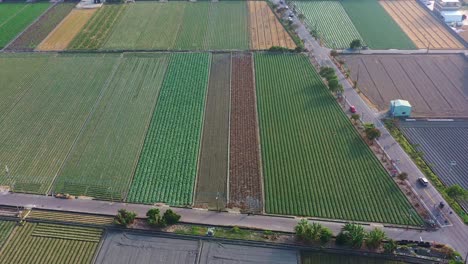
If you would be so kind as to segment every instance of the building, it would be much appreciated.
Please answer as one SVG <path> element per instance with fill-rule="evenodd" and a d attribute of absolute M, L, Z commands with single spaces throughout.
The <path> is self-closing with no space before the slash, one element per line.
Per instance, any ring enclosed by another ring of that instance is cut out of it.
<path fill-rule="evenodd" d="M 398 99 L 396 100 L 392 100 L 390 103 L 390 116 L 395 117 L 410 117 L 411 113 L 412 107 L 409 102 L 405 100 Z"/>
<path fill-rule="evenodd" d="M 464 17 L 463 13 L 460 10 L 462 6 L 462 3 L 458 0 L 435 0 L 433 12 L 442 20 L 446 23 L 449 24 L 458 24 L 458 25 L 462 24 Z"/>

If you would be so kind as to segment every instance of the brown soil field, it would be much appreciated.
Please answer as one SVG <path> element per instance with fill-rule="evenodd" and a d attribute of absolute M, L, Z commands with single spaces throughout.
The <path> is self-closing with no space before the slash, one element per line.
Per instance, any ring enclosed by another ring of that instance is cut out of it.
<path fill-rule="evenodd" d="M 414 1 L 409 0 L 407 1 L 379 1 L 384 8 L 392 17 L 418 48 L 427 48 L 428 46 L 432 49 L 464 49 L 463 43 L 461 43 L 442 26 L 439 21 L 438 21 Z"/>
<path fill-rule="evenodd" d="M 220 209 L 225 207 L 227 200 L 227 182 L 228 164 L 229 110 L 230 94 L 231 54 L 214 54 L 212 60 L 208 90 L 205 109 L 204 123 L 199 163 L 198 174 L 195 197 L 195 206 L 213 209 Z"/>
<path fill-rule="evenodd" d="M 251 54 L 233 54 L 232 59 L 231 104 L 230 123 L 230 149 L 229 172 L 229 195 L 230 197 L 229 206 L 259 212 L 261 212 L 263 207 L 262 194 L 262 184 L 260 166 L 260 160 L 257 118 L 253 66 L 253 58 Z"/>
<path fill-rule="evenodd" d="M 294 42 L 288 33 L 277 19 L 271 9 L 265 1 L 249 1 L 247 2 L 249 13 L 250 39 L 251 49 L 258 50 L 266 50 L 273 46 L 279 46 L 294 49 L 296 46 Z"/>
<path fill-rule="evenodd" d="M 468 25 L 464 25 L 463 27 L 462 25 L 462 29 L 463 31 L 458 34 L 466 41 L 468 41 Z"/>
<path fill-rule="evenodd" d="M 64 50 L 85 25 L 92 16 L 96 11 L 98 9 L 74 9 L 46 38 L 37 48 L 37 50 L 42 51 L 57 51 Z"/>
<path fill-rule="evenodd" d="M 358 81 L 357 87 L 381 111 L 388 110 L 390 101 L 394 99 L 404 99 L 409 101 L 413 107 L 412 116 L 417 117 L 438 117 L 443 118 L 468 117 L 468 65 L 467 60 L 461 55 L 431 55 L 354 55 L 342 56 L 351 72 L 351 78 Z"/>

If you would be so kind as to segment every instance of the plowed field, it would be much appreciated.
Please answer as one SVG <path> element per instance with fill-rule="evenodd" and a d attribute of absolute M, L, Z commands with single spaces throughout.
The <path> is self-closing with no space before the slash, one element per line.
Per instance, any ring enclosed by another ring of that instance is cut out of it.
<path fill-rule="evenodd" d="M 399 99 L 404 99 L 409 101 L 413 107 L 411 116 L 418 117 L 468 117 L 468 76 L 466 72 L 468 64 L 462 55 L 369 55 L 361 56 L 344 56 L 353 80 L 358 80 L 358 87 L 369 100 L 381 111 L 388 110 L 390 100 Z"/>
<path fill-rule="evenodd" d="M 231 68 L 231 58 L 230 54 L 213 54 L 212 60 L 205 113 L 198 174 L 195 202 L 196 206 L 212 208 L 224 208 L 226 203 L 227 195 L 228 151 L 229 123 L 230 80 Z"/>
<path fill-rule="evenodd" d="M 262 184 L 260 168 L 259 141 L 258 136 L 255 91 L 255 86 L 253 72 L 253 63 L 251 54 L 234 54 L 232 60 L 231 108 L 230 125 L 230 167 L 229 182 L 230 206 L 261 211 L 263 206 L 262 199 Z"/>
<path fill-rule="evenodd" d="M 37 50 L 42 51 L 59 51 L 65 49 L 84 26 L 96 11 L 96 9 L 74 9 L 47 37 L 37 48 Z"/>
<path fill-rule="evenodd" d="M 249 12 L 250 32 L 250 43 L 251 49 L 258 50 L 266 50 L 273 46 L 279 46 L 294 49 L 296 46 L 292 39 L 278 20 L 266 2 L 262 1 L 248 1 L 247 3 Z"/>
<path fill-rule="evenodd" d="M 415 1 L 380 1 L 381 4 L 392 17 L 415 44 L 417 48 L 425 48 L 429 47 L 432 49 L 463 49 L 464 47 L 461 43 L 442 26 L 439 21 L 438 21 L 426 11 Z"/>

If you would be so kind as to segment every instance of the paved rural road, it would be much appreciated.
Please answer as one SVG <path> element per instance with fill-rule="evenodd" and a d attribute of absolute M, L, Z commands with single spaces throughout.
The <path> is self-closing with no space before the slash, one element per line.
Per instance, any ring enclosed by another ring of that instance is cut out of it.
<path fill-rule="evenodd" d="M 153 206 L 149 205 L 118 203 L 113 203 L 104 201 L 75 199 L 73 200 L 59 199 L 49 196 L 35 195 L 4 192 L 0 192 L 0 205 L 26 207 L 73 212 L 97 214 L 114 216 L 118 209 L 124 208 L 136 212 L 139 217 L 144 217 L 146 213 Z M 183 222 L 189 223 L 219 226 L 237 226 L 255 229 L 260 229 L 285 232 L 293 232 L 294 227 L 299 220 L 291 217 L 279 217 L 260 215 L 247 215 L 243 214 L 180 208 L 170 208 L 182 216 Z M 365 226 L 366 230 L 370 230 L 377 226 L 383 229 L 390 238 L 398 240 L 413 240 L 436 241 L 452 245 L 462 254 L 466 254 L 467 250 L 465 242 L 465 248 L 462 247 L 461 240 L 455 240 L 446 234 L 452 234 L 446 229 L 440 229 L 436 231 L 424 231 L 412 229 L 387 227 L 378 224 Z M 321 221 L 313 220 L 329 227 L 336 235 L 340 230 L 344 223 Z M 163 211 L 170 207 L 159 207 Z M 459 234 L 459 239 L 463 239 L 463 234 Z"/>
<path fill-rule="evenodd" d="M 462 221 L 452 210 L 447 203 L 432 185 L 424 187 L 417 183 L 417 179 L 424 176 L 411 159 L 385 128 L 380 120 L 382 114 L 371 109 L 359 95 L 329 57 L 330 49 L 322 47 L 319 44 L 311 35 L 308 29 L 294 15 L 293 22 L 297 27 L 296 31 L 301 39 L 304 40 L 304 44 L 307 49 L 320 65 L 334 68 L 344 88 L 344 95 L 348 103 L 355 106 L 363 122 L 372 123 L 381 130 L 382 134 L 378 142 L 385 150 L 392 160 L 396 161 L 396 165 L 399 171 L 403 171 L 408 173 L 408 182 L 418 195 L 422 203 L 430 212 L 433 218 L 441 227 L 435 240 L 448 243 L 464 256 L 468 253 L 468 227 Z M 419 235 L 412 233 L 411 240 L 419 239 Z M 441 211 L 438 206 L 441 201 L 446 205 Z M 274 4 L 279 4 L 279 0 L 274 0 Z M 422 239 L 428 240 L 427 236 Z"/>
<path fill-rule="evenodd" d="M 441 49 L 431 50 L 431 48 L 428 52 L 427 49 L 409 50 L 399 50 L 395 49 L 385 50 L 372 50 L 368 49 L 370 50 L 339 50 L 338 52 L 345 54 L 396 54 L 394 55 L 401 54 L 428 54 L 426 53 L 433 54 L 467 54 L 468 56 L 468 52 L 466 49 L 462 49 L 454 50 L 456 49 L 448 50 L 439 50 Z"/>

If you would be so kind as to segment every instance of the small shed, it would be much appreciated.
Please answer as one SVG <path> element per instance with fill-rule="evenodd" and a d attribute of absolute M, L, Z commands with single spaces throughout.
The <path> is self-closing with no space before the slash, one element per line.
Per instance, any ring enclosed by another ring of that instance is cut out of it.
<path fill-rule="evenodd" d="M 410 117 L 411 113 L 412 107 L 408 101 L 400 99 L 396 99 L 398 100 L 392 100 L 390 103 L 390 115 L 393 117 Z"/>

